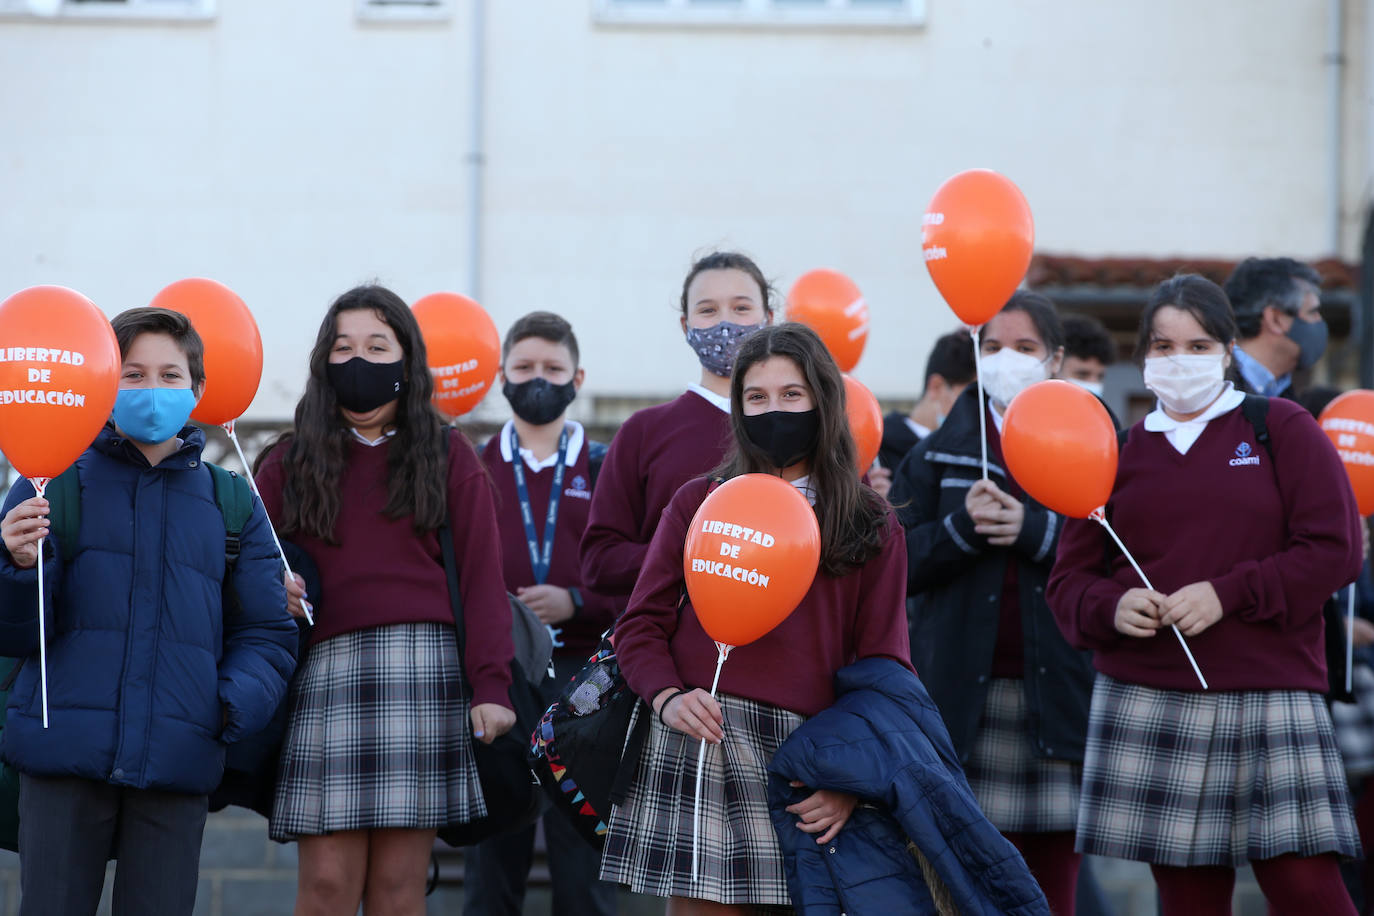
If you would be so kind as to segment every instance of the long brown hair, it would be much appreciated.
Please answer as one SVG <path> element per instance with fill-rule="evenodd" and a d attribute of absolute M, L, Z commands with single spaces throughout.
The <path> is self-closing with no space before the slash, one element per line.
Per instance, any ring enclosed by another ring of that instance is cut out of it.
<path fill-rule="evenodd" d="M 743 390 L 748 369 L 772 357 L 786 357 L 799 368 L 809 387 L 819 420 L 819 432 L 808 460 L 810 485 L 815 494 L 815 509 L 821 533 L 821 570 L 832 576 L 842 576 L 880 553 L 889 516 L 886 504 L 874 491 L 861 483 L 855 470 L 857 450 L 847 419 L 845 389 L 839 368 L 819 337 L 807 326 L 789 321 L 759 330 L 745 339 L 739 350 L 731 380 L 731 425 L 734 441 L 725 459 L 712 475 L 725 479 L 756 472 L 776 474 L 777 470 L 763 451 L 748 438 L 743 425 Z"/>
<path fill-rule="evenodd" d="M 398 404 L 393 438 L 389 445 L 386 516 L 395 519 L 412 516 L 417 533 L 440 528 L 446 516 L 446 471 L 442 438 L 446 424 L 431 403 L 433 384 L 422 334 L 410 308 L 395 293 L 378 285 L 364 285 L 348 291 L 333 302 L 322 322 L 309 361 L 310 374 L 306 389 L 295 410 L 295 427 L 284 462 L 282 533 L 302 532 L 330 543 L 337 543 L 335 528 L 341 504 L 340 482 L 345 468 L 351 434 L 325 372 L 337 332 L 337 317 L 346 310 L 373 311 L 395 334 L 402 351 L 407 382 Z"/>

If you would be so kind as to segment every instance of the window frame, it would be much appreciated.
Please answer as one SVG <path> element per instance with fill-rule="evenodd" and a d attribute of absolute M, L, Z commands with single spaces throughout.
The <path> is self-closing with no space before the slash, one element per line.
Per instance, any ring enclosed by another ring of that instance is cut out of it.
<path fill-rule="evenodd" d="M 451 21 L 454 16 L 456 3 L 452 0 L 440 0 L 430 3 L 418 0 L 355 0 L 355 16 L 359 22 L 403 22 L 418 23 Z"/>
<path fill-rule="evenodd" d="M 854 4 L 854 0 L 824 0 L 812 6 L 792 5 L 772 0 L 741 0 L 737 3 L 716 5 L 698 0 L 592 0 L 594 23 L 606 26 L 633 26 L 787 28 L 921 28 L 926 24 L 927 0 L 899 0 L 899 5 L 883 8 L 868 8 Z"/>
<path fill-rule="evenodd" d="M 178 22 L 214 20 L 218 15 L 218 0 L 104 0 L 88 2 L 76 2 L 72 0 L 62 0 L 57 8 L 51 13 L 36 11 L 30 6 L 28 0 L 0 0 L 0 18 L 40 21 L 59 21 L 124 20 Z"/>

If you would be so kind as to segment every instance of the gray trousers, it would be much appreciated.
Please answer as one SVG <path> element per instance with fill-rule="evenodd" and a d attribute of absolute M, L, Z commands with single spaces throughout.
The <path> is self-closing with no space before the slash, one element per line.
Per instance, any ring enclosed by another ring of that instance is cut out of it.
<path fill-rule="evenodd" d="M 195 906 L 201 842 L 207 816 L 207 797 L 119 787 L 77 777 L 38 777 L 21 774 L 19 805 L 19 849 L 21 869 L 20 916 L 94 916 L 103 890 L 107 859 L 118 853 L 111 910 L 115 916 L 190 916 Z"/>

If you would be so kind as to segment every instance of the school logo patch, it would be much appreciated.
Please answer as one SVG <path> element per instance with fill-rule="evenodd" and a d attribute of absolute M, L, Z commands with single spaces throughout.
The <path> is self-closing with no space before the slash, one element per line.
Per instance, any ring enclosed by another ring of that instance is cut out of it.
<path fill-rule="evenodd" d="M 564 495 L 575 498 L 587 500 L 591 500 L 591 493 L 588 487 L 588 480 L 582 475 L 576 475 L 570 483 L 572 485 L 564 491 Z"/>
<path fill-rule="evenodd" d="M 1242 441 L 1237 446 L 1235 450 L 1235 457 L 1229 461 L 1230 466 L 1258 466 L 1260 463 L 1259 457 L 1252 454 L 1253 448 L 1248 442 Z"/>

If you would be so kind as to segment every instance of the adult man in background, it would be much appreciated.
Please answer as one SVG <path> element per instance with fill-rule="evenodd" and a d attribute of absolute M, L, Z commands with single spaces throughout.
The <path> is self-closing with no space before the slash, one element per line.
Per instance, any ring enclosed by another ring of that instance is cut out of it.
<path fill-rule="evenodd" d="M 1311 368 L 1326 351 L 1328 329 L 1320 313 L 1320 275 L 1310 266 L 1290 258 L 1247 258 L 1237 266 L 1225 283 L 1224 290 L 1230 300 L 1239 332 L 1239 339 L 1235 348 L 1232 378 L 1239 390 L 1271 397 L 1295 398 L 1292 379 L 1294 371 Z"/>

